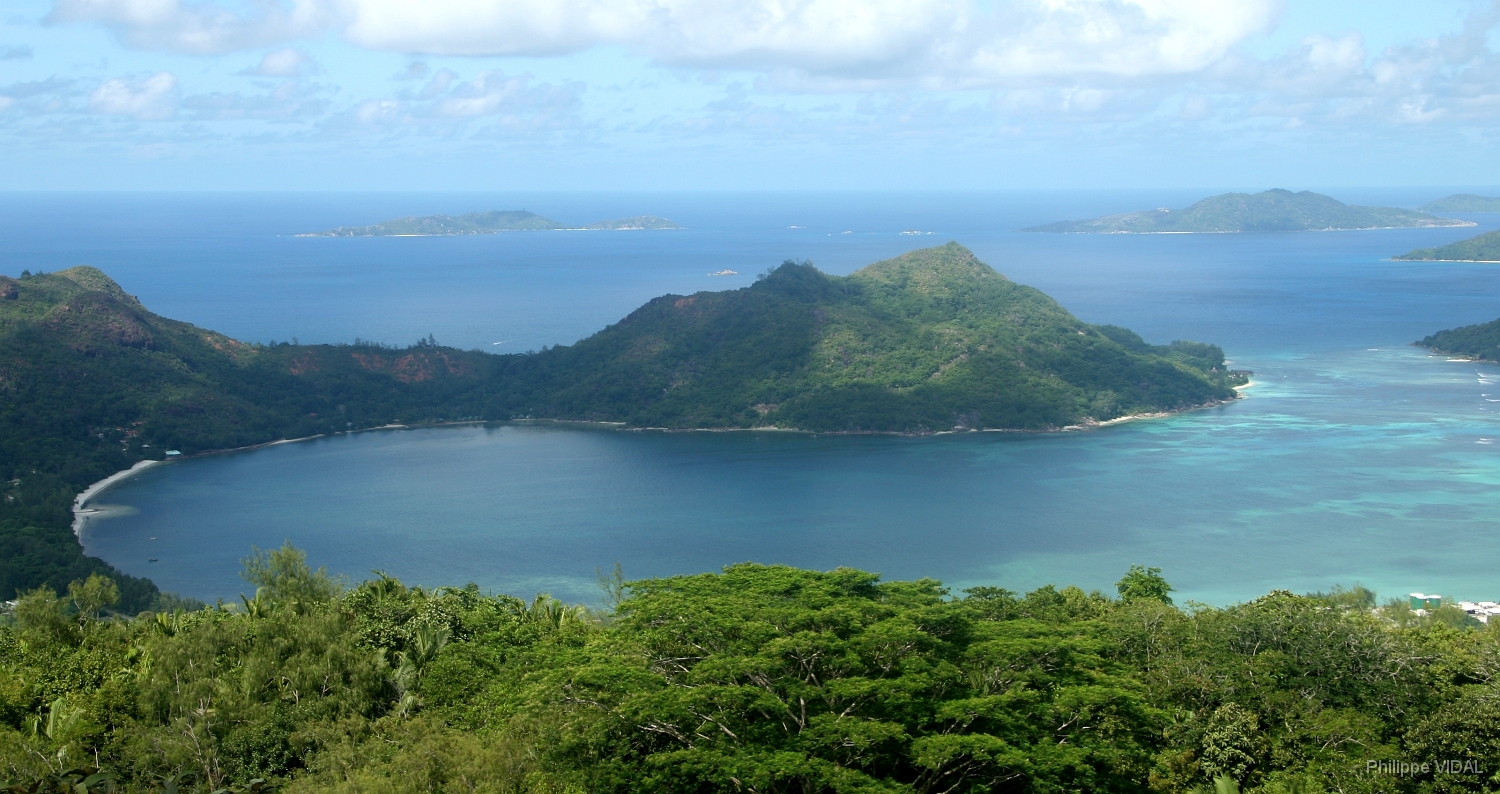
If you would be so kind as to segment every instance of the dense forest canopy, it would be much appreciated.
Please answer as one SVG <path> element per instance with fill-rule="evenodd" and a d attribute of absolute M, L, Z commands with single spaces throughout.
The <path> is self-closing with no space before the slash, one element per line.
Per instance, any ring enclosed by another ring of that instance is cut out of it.
<path fill-rule="evenodd" d="M 747 289 L 657 298 L 589 339 L 527 355 L 495 355 L 440 346 L 431 338 L 404 349 L 358 342 L 348 345 L 248 344 L 152 313 L 100 271 L 86 266 L 0 282 L 0 597 L 45 583 L 58 591 L 95 571 L 115 578 L 127 610 L 147 609 L 159 597 L 152 583 L 120 574 L 99 560 L 85 557 L 70 530 L 72 499 L 90 483 L 170 450 L 186 455 L 309 436 L 404 424 L 465 420 L 580 419 L 669 428 L 783 428 L 827 432 L 930 432 L 957 429 L 1050 429 L 1137 413 L 1170 411 L 1231 399 L 1244 374 L 1227 370 L 1222 349 L 1188 341 L 1155 347 L 1126 329 L 1085 324 L 1037 290 L 1010 282 L 956 243 L 876 263 L 848 277 L 827 276 L 808 264 L 784 263 Z"/>
<path fill-rule="evenodd" d="M 1414 344 L 1448 355 L 1457 355 L 1480 360 L 1495 362 L 1500 360 L 1500 319 L 1490 322 L 1440 331 L 1426 337 Z"/>
<path fill-rule="evenodd" d="M 1117 596 L 1047 586 L 1023 595 L 988 586 L 954 594 L 933 580 L 887 582 L 858 570 L 813 571 L 741 563 L 715 573 L 630 582 L 601 576 L 608 604 L 597 609 L 482 594 L 475 587 L 423 589 L 382 576 L 347 589 L 288 547 L 249 557 L 245 576 L 255 593 L 232 605 L 110 619 L 111 584 L 103 576 L 75 583 L 64 597 L 44 588 L 27 594 L 0 633 L 0 774 L 21 786 L 71 784 L 67 790 L 357 792 L 1026 792 L 1480 792 L 1500 787 L 1500 631 L 1485 629 L 1451 605 L 1418 616 L 1398 601 L 1379 609 L 1364 588 L 1300 597 L 1283 591 L 1224 609 L 1175 606 L 1160 571 L 1135 566 L 1117 584 Z"/>

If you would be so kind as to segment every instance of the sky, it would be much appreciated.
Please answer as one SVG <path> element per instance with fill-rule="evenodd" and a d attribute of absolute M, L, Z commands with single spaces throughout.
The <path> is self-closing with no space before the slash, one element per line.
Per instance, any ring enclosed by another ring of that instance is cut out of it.
<path fill-rule="evenodd" d="M 342 190 L 1060 189 L 1149 187 L 1486 185 L 1500 182 L 1500 0 L 390 0 L 0 0 L 0 190 Z"/>

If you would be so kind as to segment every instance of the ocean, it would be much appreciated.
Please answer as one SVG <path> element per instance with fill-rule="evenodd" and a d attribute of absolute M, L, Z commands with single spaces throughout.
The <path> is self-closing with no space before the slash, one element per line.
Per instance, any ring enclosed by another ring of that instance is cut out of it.
<path fill-rule="evenodd" d="M 841 274 L 908 250 L 957 240 L 1011 279 L 1042 289 L 1086 322 L 1126 325 L 1156 344 L 1188 338 L 1222 345 L 1236 366 L 1257 372 L 1244 399 L 1218 408 L 1087 431 L 1049 434 L 990 433 L 922 438 L 814 436 L 786 433 L 656 433 L 508 423 L 372 432 L 176 462 L 125 481 L 95 501 L 116 507 L 84 528 L 86 550 L 175 592 L 212 600 L 248 590 L 236 573 L 251 548 L 296 543 L 314 563 L 356 581 L 377 570 L 428 586 L 476 584 L 490 591 L 596 601 L 595 573 L 620 563 L 629 578 L 711 571 L 740 561 L 874 570 L 889 578 L 933 577 L 956 589 L 983 584 L 1025 590 L 1049 583 L 1107 590 L 1132 563 L 1161 567 L 1180 599 L 1225 605 L 1280 588 L 1303 592 L 1362 582 L 1387 598 L 1415 590 L 1499 601 L 1500 367 L 1437 358 L 1408 344 L 1436 330 L 1500 317 L 1500 265 L 1388 262 L 1390 255 L 1500 228 L 1500 215 L 1471 214 L 1479 228 L 1276 234 L 1111 236 L 1017 234 L 1023 225 L 1159 206 L 1180 207 L 1220 190 L 1205 191 L 645 194 L 0 194 L 0 273 L 97 265 L 154 311 L 251 341 L 408 343 L 432 333 L 440 343 L 504 353 L 576 342 L 659 294 L 738 288 L 787 258 Z M 669 217 L 688 228 L 661 232 L 529 232 L 453 238 L 305 238 L 295 234 L 407 215 L 522 208 L 572 224 L 647 213 Z M 1452 190 L 1323 190 L 1351 203 L 1415 206 Z"/>

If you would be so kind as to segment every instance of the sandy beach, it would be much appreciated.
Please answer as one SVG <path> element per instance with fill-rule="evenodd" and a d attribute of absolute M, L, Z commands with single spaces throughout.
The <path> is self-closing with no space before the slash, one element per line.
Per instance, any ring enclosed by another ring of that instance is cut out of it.
<path fill-rule="evenodd" d="M 117 472 L 91 485 L 76 497 L 72 510 L 74 515 L 73 528 L 75 535 L 80 535 L 82 528 L 88 517 L 101 513 L 102 511 L 87 508 L 88 501 L 116 484 L 149 468 L 167 462 L 159 460 L 143 460 L 128 469 Z"/>

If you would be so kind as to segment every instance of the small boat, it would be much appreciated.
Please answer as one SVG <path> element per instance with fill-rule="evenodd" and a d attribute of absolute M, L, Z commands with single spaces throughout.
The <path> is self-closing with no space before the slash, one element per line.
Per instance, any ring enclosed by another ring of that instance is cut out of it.
<path fill-rule="evenodd" d="M 158 558 L 152 557 L 153 558 L 148 558 L 148 562 L 154 563 L 158 561 Z"/>

